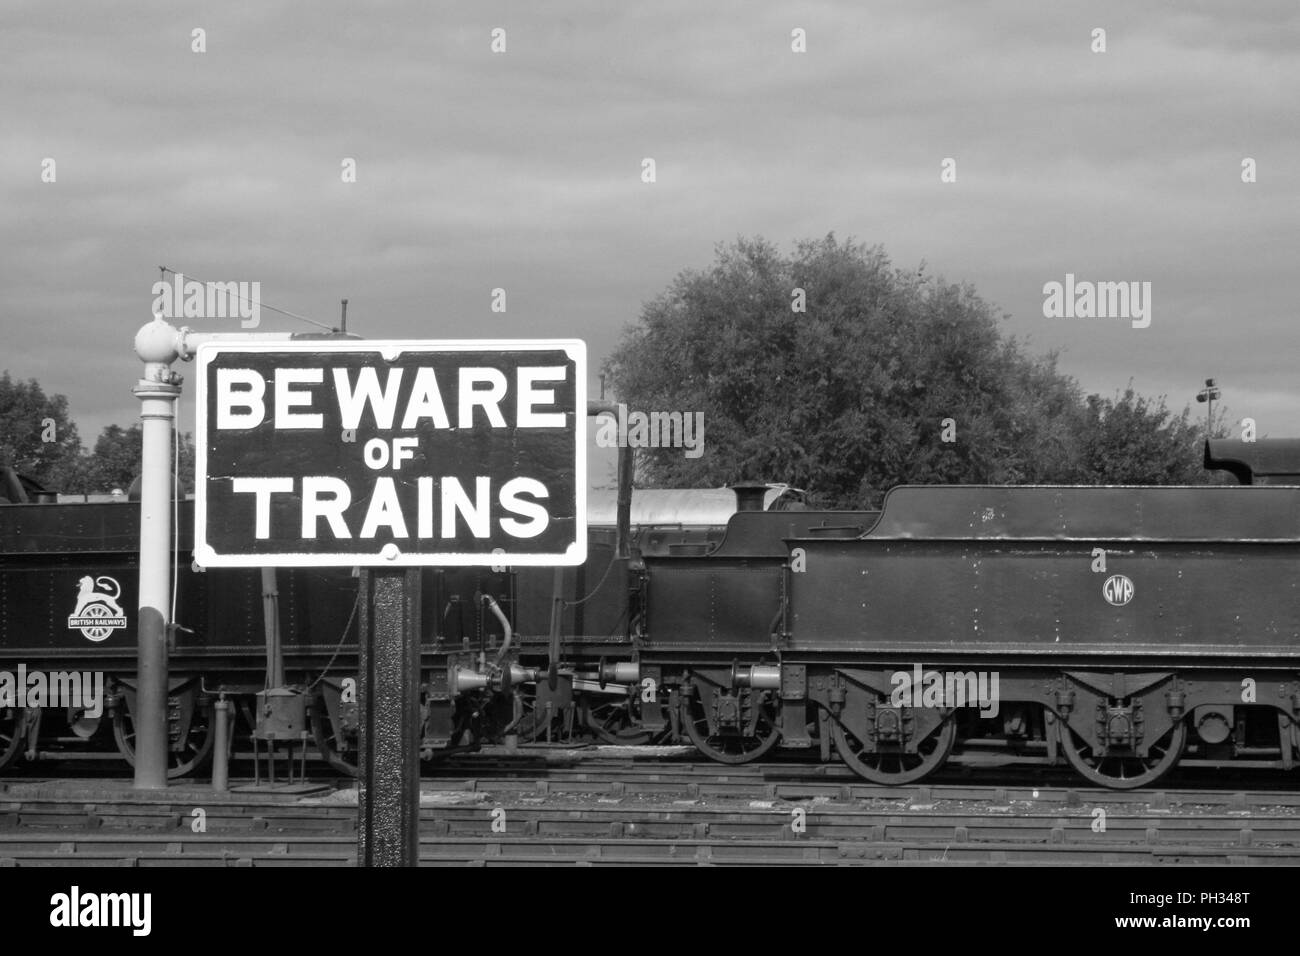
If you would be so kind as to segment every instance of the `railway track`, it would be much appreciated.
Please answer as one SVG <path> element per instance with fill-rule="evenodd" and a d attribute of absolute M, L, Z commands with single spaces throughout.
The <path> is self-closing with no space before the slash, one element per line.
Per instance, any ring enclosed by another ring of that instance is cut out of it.
<path fill-rule="evenodd" d="M 1128 865 L 1293 865 L 1298 858 L 1294 848 L 1215 846 L 1197 844 L 1082 846 L 1005 841 L 983 844 L 955 842 L 939 844 L 928 840 L 860 841 L 695 838 L 669 841 L 602 837 L 496 837 L 490 838 L 420 837 L 420 866 L 582 865 L 737 865 L 766 866 L 896 864 Z M 355 865 L 355 838 L 342 836 L 244 837 L 235 840 L 217 836 L 183 838 L 146 835 L 132 837 L 52 835 L 0 843 L 0 868 L 34 866 L 114 867 L 193 866 L 249 867 L 350 866 Z"/>
<path fill-rule="evenodd" d="M 876 863 L 1159 864 L 1292 864 L 1300 862 L 1300 793 L 1205 789 L 1126 793 L 1081 787 L 1015 788 L 956 783 L 889 789 L 838 776 L 836 769 L 776 763 L 727 768 L 663 759 L 545 753 L 490 756 L 445 767 L 422 784 L 420 861 L 425 865 L 811 865 Z M 216 794 L 204 786 L 179 786 L 157 793 L 132 791 L 127 781 L 7 779 L 0 787 L 0 865 L 249 866 L 351 865 L 356 851 L 355 789 L 324 787 Z"/>
<path fill-rule="evenodd" d="M 927 802 L 931 799 L 984 799 L 1001 792 L 1001 800 L 1107 804 L 1141 802 L 1172 806 L 1183 804 L 1231 805 L 1240 810 L 1256 806 L 1300 806 L 1300 790 L 1292 777 L 1269 772 L 1236 771 L 1227 780 L 1221 769 L 1210 771 L 1192 767 L 1176 771 L 1156 789 L 1121 791 L 1089 785 L 1067 768 L 1037 768 L 1026 783 L 1023 766 L 1013 775 L 1004 764 L 944 769 L 919 785 L 885 786 L 867 782 L 840 762 L 822 763 L 792 753 L 753 763 L 726 766 L 703 758 L 690 746 L 546 745 L 536 744 L 513 748 L 492 745 L 473 752 L 421 763 L 424 784 L 458 788 L 478 782 L 496 787 L 530 789 L 540 779 L 543 792 L 550 786 L 564 788 L 589 782 L 599 788 L 640 787 L 659 792 L 694 792 L 693 786 L 703 787 L 703 792 L 755 797 L 873 799 Z M 8 788 L 67 782 L 120 781 L 131 773 L 120 761 L 92 763 L 55 759 L 0 776 L 0 795 Z M 312 779 L 345 785 L 347 780 L 312 753 L 307 764 Z M 204 777 L 196 775 L 173 781 L 172 791 L 204 786 Z M 252 754 L 232 756 L 232 772 L 250 772 Z"/>
<path fill-rule="evenodd" d="M 845 766 L 781 760 L 729 766 L 672 757 L 621 757 L 604 755 L 622 748 L 597 748 L 605 753 L 587 756 L 581 750 L 530 754 L 493 753 L 444 765 L 424 777 L 425 787 L 539 795 L 590 794 L 616 797 L 642 795 L 704 799 L 719 798 L 800 801 L 875 801 L 898 807 L 929 807 L 936 804 L 992 803 L 1023 812 L 1038 806 L 1144 806 L 1156 811 L 1221 807 L 1232 812 L 1300 812 L 1300 793 L 1289 778 L 1266 776 L 1257 780 L 1238 777 L 1226 785 L 1220 776 L 1213 785 L 1200 785 L 1196 775 L 1184 775 L 1189 785 L 1150 790 L 1122 791 L 1086 785 L 1068 773 L 1046 775 L 1042 784 L 1006 786 L 995 771 L 970 782 L 942 782 L 903 786 L 884 786 L 864 781 Z"/>

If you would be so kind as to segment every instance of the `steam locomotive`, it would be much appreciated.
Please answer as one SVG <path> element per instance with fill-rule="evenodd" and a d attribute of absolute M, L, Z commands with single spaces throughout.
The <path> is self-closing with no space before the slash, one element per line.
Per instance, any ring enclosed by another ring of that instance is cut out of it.
<path fill-rule="evenodd" d="M 564 741 L 583 734 L 614 742 L 688 741 L 714 761 L 743 764 L 780 748 L 842 761 L 866 779 L 892 785 L 919 781 L 945 764 L 1070 767 L 1093 783 L 1116 788 L 1148 787 L 1177 765 L 1292 769 L 1300 749 L 1300 595 L 1293 571 L 1300 556 L 1300 441 L 1209 441 L 1204 465 L 1233 474 L 1238 487 L 900 486 L 889 492 L 880 511 L 816 511 L 784 486 L 740 485 L 731 491 L 641 492 L 630 513 L 591 515 L 588 563 L 575 569 L 427 569 L 422 572 L 422 700 L 426 757 L 507 739 Z M 173 776 L 193 771 L 212 751 L 214 701 L 228 699 L 240 713 L 241 734 L 269 741 L 311 737 L 322 756 L 344 770 L 355 763 L 357 577 L 343 569 L 195 570 L 186 566 L 189 505 L 182 501 L 168 714 Z M 127 504 L 57 504 L 8 476 L 10 502 L 0 508 L 0 670 L 91 670 L 106 674 L 105 706 L 24 706 L 0 693 L 0 765 L 91 745 L 110 734 L 119 754 L 132 760 L 138 509 Z"/>

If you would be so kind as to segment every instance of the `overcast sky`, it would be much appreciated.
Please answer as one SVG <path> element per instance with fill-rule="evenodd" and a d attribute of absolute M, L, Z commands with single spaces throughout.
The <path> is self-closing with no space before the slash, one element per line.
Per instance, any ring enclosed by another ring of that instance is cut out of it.
<path fill-rule="evenodd" d="M 804 2 L 552 3 L 6 3 L 0 6 L 0 344 L 0 367 L 66 395 L 88 446 L 105 424 L 135 421 L 133 334 L 149 317 L 159 264 L 203 279 L 260 281 L 264 302 L 332 324 L 347 296 L 350 327 L 369 338 L 580 336 L 588 342 L 593 378 L 627 323 L 683 269 L 707 267 L 717 242 L 760 233 L 787 251 L 795 240 L 829 233 L 884 245 L 895 263 L 973 284 L 1037 350 L 1061 349 L 1062 367 L 1088 390 L 1111 394 L 1128 382 L 1180 409 L 1213 374 L 1235 418 L 1254 416 L 1263 434 L 1300 436 L 1300 383 L 1296 363 L 1300 190 L 1300 4 L 1278 3 Z M 1152 282 L 1151 327 L 1135 330 L 1127 320 L 1043 317 L 1043 285 L 1069 273 L 1086 280 Z M 261 330 L 308 330 L 305 325 L 264 310 Z M 181 427 L 193 430 L 192 367 L 187 367 Z M 507 314 L 489 311 L 492 288 L 507 289 Z M 644 157 L 657 161 L 657 183 L 640 181 Z M 957 182 L 939 181 L 944 158 L 956 159 Z M 236 321 L 190 322 L 191 326 L 234 332 Z M 1258 182 L 1242 183 L 1244 158 L 1256 160 Z M 793 29 L 806 30 L 806 54 L 791 51 Z M 193 29 L 206 30 L 206 53 L 191 52 Z M 342 182 L 341 161 L 356 160 L 357 182 Z M 506 52 L 490 50 L 495 27 L 506 30 Z M 45 158 L 56 160 L 56 182 L 40 181 Z M 1093 29 L 1105 29 L 1106 53 L 1093 53 Z"/>

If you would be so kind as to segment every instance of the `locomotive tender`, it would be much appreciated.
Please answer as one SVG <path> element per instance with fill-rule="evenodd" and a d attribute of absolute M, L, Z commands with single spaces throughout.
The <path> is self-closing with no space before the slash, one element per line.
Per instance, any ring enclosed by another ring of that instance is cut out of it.
<path fill-rule="evenodd" d="M 1300 747 L 1300 597 L 1293 571 L 1300 556 L 1300 441 L 1207 442 L 1204 464 L 1233 473 L 1240 487 L 901 486 L 890 491 L 880 512 L 806 511 L 793 493 L 775 486 L 737 486 L 735 505 L 692 520 L 681 509 L 715 492 L 645 492 L 664 506 L 621 530 L 593 521 L 587 565 L 578 568 L 426 569 L 422 574 L 425 755 L 506 738 L 563 740 L 585 731 L 612 742 L 689 741 L 713 760 L 740 764 L 782 747 L 839 759 L 868 780 L 899 784 L 918 781 L 951 759 L 974 765 L 1069 765 L 1092 782 L 1121 789 L 1151 785 L 1176 765 L 1293 768 Z M 254 734 L 278 652 L 288 692 L 301 697 L 320 752 L 341 768 L 354 760 L 357 577 L 318 569 L 180 570 L 169 713 L 173 775 L 191 771 L 211 751 L 212 702 L 221 695 L 234 700 Z M 139 509 L 125 504 L 0 504 L 0 668 L 95 668 L 109 674 L 110 702 L 102 719 L 78 711 L 0 706 L 0 764 L 89 740 L 110 723 L 118 750 L 130 760 L 135 634 L 106 603 L 95 613 L 79 605 L 111 596 L 133 617 Z"/>
<path fill-rule="evenodd" d="M 831 751 L 865 779 L 898 784 L 917 781 L 941 766 L 959 743 L 965 763 L 1068 764 L 1093 783 L 1124 789 L 1152 784 L 1177 764 L 1293 768 L 1300 743 L 1300 602 L 1293 568 L 1300 555 L 1300 488 L 1294 487 L 1300 468 L 1300 442 L 1207 443 L 1205 466 L 1230 470 L 1245 487 L 900 486 L 889 492 L 880 515 L 835 513 L 775 541 L 780 516 L 742 511 L 732 519 L 722 544 L 700 558 L 646 557 L 646 614 L 638 658 L 666 690 L 689 738 L 714 759 L 741 763 L 778 746 Z"/>

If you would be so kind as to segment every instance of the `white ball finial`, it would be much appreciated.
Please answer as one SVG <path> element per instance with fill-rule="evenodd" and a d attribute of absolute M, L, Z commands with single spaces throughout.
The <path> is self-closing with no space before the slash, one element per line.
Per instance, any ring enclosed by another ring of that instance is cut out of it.
<path fill-rule="evenodd" d="M 178 335 L 177 330 L 160 315 L 155 314 L 154 321 L 143 326 L 134 338 L 135 351 L 143 362 L 169 364 L 176 360 L 179 354 L 177 346 Z"/>

